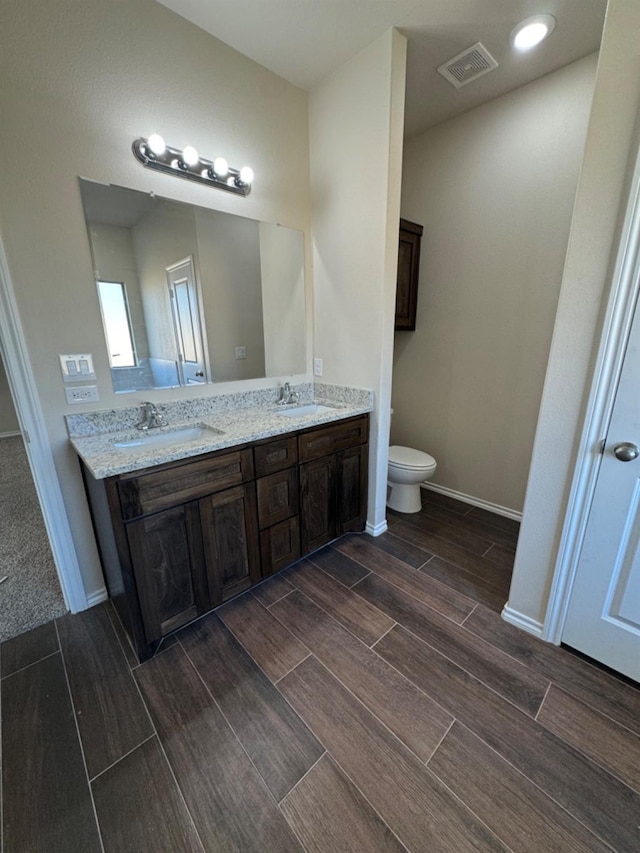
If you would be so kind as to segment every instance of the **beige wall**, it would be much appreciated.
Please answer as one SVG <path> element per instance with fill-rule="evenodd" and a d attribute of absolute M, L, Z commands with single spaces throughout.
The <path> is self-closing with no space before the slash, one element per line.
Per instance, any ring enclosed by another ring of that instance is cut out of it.
<path fill-rule="evenodd" d="M 294 366 L 302 366 L 305 362 L 305 331 L 302 319 L 305 315 L 305 297 L 303 284 L 304 266 L 303 235 L 294 230 L 269 223 L 260 223 L 259 227 L 265 357 L 265 372 L 269 376 L 286 374 Z"/>
<path fill-rule="evenodd" d="M 0 435 L 8 433 L 12 433 L 19 432 L 19 426 L 12 397 L 3 363 L 0 359 Z"/>
<path fill-rule="evenodd" d="M 0 226 L 35 379 L 87 592 L 92 595 L 103 584 L 77 460 L 67 441 L 63 415 L 78 409 L 66 405 L 57 355 L 62 352 L 94 352 L 102 409 L 140 401 L 140 396 L 115 396 L 112 390 L 77 176 L 138 189 L 308 231 L 310 210 L 307 95 L 151 0 L 55 0 L 4 0 L 0 33 Z M 145 170 L 131 155 L 132 139 L 157 131 L 178 148 L 192 143 L 206 156 L 224 155 L 233 166 L 252 165 L 256 175 L 252 195 L 244 198 Z M 192 397 L 203 393 L 202 387 L 144 393 L 153 400 Z M 203 392 L 221 394 L 231 386 L 217 385 Z"/>
<path fill-rule="evenodd" d="M 593 359 L 600 337 L 603 310 L 610 286 L 611 262 L 617 248 L 617 227 L 626 202 L 626 185 L 630 158 L 636 154 L 638 143 L 638 109 L 640 102 L 640 4 L 627 0 L 610 0 L 601 47 L 583 165 L 577 194 L 563 280 L 537 429 L 509 604 L 510 609 L 535 622 L 543 622 L 576 460 L 577 445 L 582 431 L 585 403 L 593 377 Z"/>
<path fill-rule="evenodd" d="M 370 388 L 375 391 L 376 407 L 372 420 L 369 477 L 369 528 L 384 524 L 385 510 L 394 305 L 397 264 L 397 245 L 406 52 L 406 39 L 391 29 L 341 68 L 310 94 L 310 133 L 315 321 L 315 355 L 324 359 L 324 381 Z"/>
<path fill-rule="evenodd" d="M 576 187 L 584 145 L 597 58 L 594 54 L 405 142 L 401 216 L 424 225 L 416 332 L 396 332 L 394 349 L 392 442 L 430 452 L 437 460 L 436 483 L 469 496 L 521 512 L 558 296 Z"/>
<path fill-rule="evenodd" d="M 226 381 L 266 375 L 261 281 L 259 223 L 244 218 L 233 218 L 215 211 L 196 210 L 196 227 L 204 311 L 213 379 Z M 235 359 L 235 349 L 238 345 L 246 348 L 246 359 Z"/>

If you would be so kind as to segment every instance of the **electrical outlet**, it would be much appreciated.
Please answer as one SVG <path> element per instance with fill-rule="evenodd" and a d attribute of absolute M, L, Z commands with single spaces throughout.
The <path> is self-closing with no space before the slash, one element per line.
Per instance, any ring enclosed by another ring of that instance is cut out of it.
<path fill-rule="evenodd" d="M 235 359 L 237 360 L 246 359 L 246 346 L 235 346 Z"/>
<path fill-rule="evenodd" d="M 323 362 L 322 358 L 314 358 L 313 363 L 313 370 L 314 376 L 318 377 L 322 377 L 323 373 Z"/>
<path fill-rule="evenodd" d="M 65 392 L 67 403 L 71 405 L 99 401 L 98 389 L 96 385 L 79 386 L 66 387 Z"/>

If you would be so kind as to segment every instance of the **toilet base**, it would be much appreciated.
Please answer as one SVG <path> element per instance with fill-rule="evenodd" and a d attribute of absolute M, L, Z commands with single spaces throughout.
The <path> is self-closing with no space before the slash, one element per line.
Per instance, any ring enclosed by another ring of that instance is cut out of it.
<path fill-rule="evenodd" d="M 387 482 L 391 490 L 386 503 L 388 507 L 398 512 L 409 514 L 419 512 L 422 506 L 421 493 L 419 484 L 411 484 L 395 483 Z"/>

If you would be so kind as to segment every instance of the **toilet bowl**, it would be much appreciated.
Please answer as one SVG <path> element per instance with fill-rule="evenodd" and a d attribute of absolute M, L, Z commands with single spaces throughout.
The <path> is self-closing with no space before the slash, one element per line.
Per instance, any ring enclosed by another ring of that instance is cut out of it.
<path fill-rule="evenodd" d="M 414 513 L 420 511 L 421 505 L 420 484 L 433 476 L 437 466 L 436 460 L 430 455 L 418 450 L 401 446 L 390 446 L 389 451 L 388 474 L 388 484 L 390 491 L 387 501 L 387 506 L 399 512 L 406 513 Z"/>

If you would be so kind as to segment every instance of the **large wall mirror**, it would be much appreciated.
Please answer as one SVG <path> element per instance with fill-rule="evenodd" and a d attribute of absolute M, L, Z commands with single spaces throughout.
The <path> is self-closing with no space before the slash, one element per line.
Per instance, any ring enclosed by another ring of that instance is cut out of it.
<path fill-rule="evenodd" d="M 304 269 L 304 243 L 301 231 L 166 199 L 142 192 L 80 179 L 80 187 L 114 388 L 119 393 L 187 385 L 304 373 L 306 368 Z"/>

